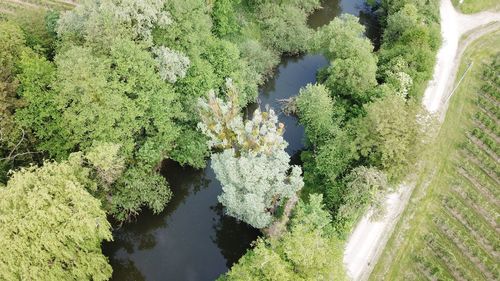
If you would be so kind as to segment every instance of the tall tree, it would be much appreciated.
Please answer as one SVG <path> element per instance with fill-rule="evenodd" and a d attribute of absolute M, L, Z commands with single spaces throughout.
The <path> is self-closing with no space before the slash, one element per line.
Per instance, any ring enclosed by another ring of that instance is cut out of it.
<path fill-rule="evenodd" d="M 319 29 L 315 36 L 313 49 L 321 52 L 331 61 L 330 65 L 322 73 L 322 79 L 334 96 L 339 96 L 348 100 L 350 104 L 359 105 L 371 100 L 371 89 L 377 85 L 376 77 L 377 65 L 377 59 L 373 52 L 373 47 L 369 39 L 364 36 L 365 27 L 358 23 L 358 18 L 345 14 L 336 18 L 327 25 Z"/>
<path fill-rule="evenodd" d="M 413 163 L 423 140 L 424 128 L 418 119 L 419 107 L 412 103 L 408 103 L 402 95 L 392 94 L 365 106 L 367 115 L 359 120 L 357 124 L 357 138 L 356 142 L 359 148 L 361 155 L 366 156 L 370 164 L 387 171 L 388 177 L 392 180 L 398 179 L 408 171 L 409 165 Z"/>
<path fill-rule="evenodd" d="M 21 71 L 19 65 L 23 57 L 32 57 L 36 55 L 27 45 L 26 39 L 21 28 L 16 24 L 4 21 L 0 21 L 0 182 L 5 182 L 7 178 L 7 173 L 8 169 L 15 167 L 14 163 L 20 160 L 24 157 L 31 160 L 26 152 L 29 143 L 27 134 L 17 124 L 15 118 L 15 112 L 21 108 L 24 104 L 23 100 L 19 98 L 20 83 L 18 75 Z M 16 157 L 23 155 L 23 157 Z"/>
<path fill-rule="evenodd" d="M 283 130 L 283 125 L 278 123 L 278 118 L 272 109 L 262 113 L 258 108 L 254 113 L 251 119 L 243 121 L 238 103 L 235 87 L 228 83 L 228 101 L 226 102 L 216 97 L 214 92 L 209 93 L 208 100 L 200 100 L 200 112 L 203 122 L 198 125 L 210 140 L 208 145 L 223 152 L 215 152 L 212 156 L 212 167 L 223 187 L 223 193 L 219 196 L 219 200 L 226 208 L 227 213 L 257 228 L 263 228 L 270 225 L 273 221 L 273 216 L 278 205 L 286 203 L 303 185 L 300 167 L 289 165 L 290 157 L 284 150 L 287 145 L 282 136 Z"/>
<path fill-rule="evenodd" d="M 13 173 L 5 188 L 0 186 L 0 245 L 0 280 L 106 280 L 110 278 L 112 270 L 101 250 L 101 241 L 112 239 L 109 223 L 99 201 L 90 195 L 86 189 L 90 189 L 96 184 L 89 178 L 91 169 L 85 168 L 81 152 L 70 156 L 68 160 L 60 163 L 46 162 L 41 168 L 29 167 Z"/>

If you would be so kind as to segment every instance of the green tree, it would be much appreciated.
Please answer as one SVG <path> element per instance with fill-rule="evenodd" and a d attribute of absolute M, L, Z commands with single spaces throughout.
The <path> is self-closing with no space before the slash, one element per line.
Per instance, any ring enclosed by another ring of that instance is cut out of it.
<path fill-rule="evenodd" d="M 19 64 L 23 57 L 32 57 L 36 55 L 27 45 L 26 39 L 21 28 L 16 24 L 4 21 L 0 21 L 0 182 L 6 182 L 8 169 L 13 168 L 20 163 L 31 160 L 29 150 L 29 136 L 17 125 L 14 114 L 24 105 L 23 100 L 19 98 L 18 94 L 20 86 L 19 76 L 20 70 Z"/>
<path fill-rule="evenodd" d="M 214 24 L 213 29 L 214 33 L 220 37 L 231 35 L 239 31 L 239 26 L 236 20 L 235 6 L 240 4 L 240 0 L 235 1 L 233 0 L 215 0 L 212 10 L 212 17 Z"/>
<path fill-rule="evenodd" d="M 423 139 L 424 130 L 417 118 L 418 106 L 411 103 L 407 103 L 404 97 L 392 94 L 365 106 L 367 115 L 359 120 L 357 124 L 357 138 L 356 142 L 362 156 L 367 157 L 369 163 L 387 172 L 388 176 L 391 180 L 397 179 L 404 175 L 410 164 L 414 163 L 417 154 Z"/>
<path fill-rule="evenodd" d="M 315 36 L 314 45 L 312 49 L 323 53 L 331 62 L 324 72 L 323 77 L 324 83 L 330 90 L 334 96 L 339 96 L 348 100 L 350 104 L 360 105 L 371 100 L 371 89 L 377 85 L 376 77 L 377 65 L 377 59 L 373 52 L 373 47 L 370 41 L 364 35 L 365 27 L 358 23 L 358 18 L 345 14 L 336 18 L 327 25 L 319 29 Z"/>
<path fill-rule="evenodd" d="M 315 172 L 322 180 L 326 180 L 326 183 L 332 183 L 341 175 L 342 175 L 352 161 L 357 158 L 356 148 L 353 141 L 353 137 L 345 130 L 337 130 L 334 137 L 333 137 L 317 148 L 315 159 L 316 164 L 315 167 Z"/>
<path fill-rule="evenodd" d="M 309 84 L 304 88 L 300 89 L 299 95 L 296 100 L 299 118 L 301 123 L 305 128 L 307 138 L 311 142 L 313 146 L 317 146 L 323 143 L 327 140 L 331 138 L 338 126 L 338 122 L 336 122 L 335 117 L 342 117 L 342 113 L 335 112 L 334 103 L 331 97 L 331 93 L 324 85 L 318 84 Z"/>
<path fill-rule="evenodd" d="M 20 59 L 21 54 L 30 50 L 26 46 L 26 42 L 22 30 L 16 25 L 6 22 L 0 21 L 0 102 L 1 100 L 0 107 L 0 126 L 2 133 L 2 141 L 5 141 L 5 136 L 9 131 L 13 129 L 13 114 L 16 108 L 19 107 L 20 103 L 16 96 L 18 85 L 19 87 L 19 82 L 16 76 L 18 72 L 16 65 Z"/>
<path fill-rule="evenodd" d="M 330 200 L 334 200 L 338 209 L 335 212 L 334 224 L 337 232 L 342 233 L 349 233 L 355 224 L 368 208 L 372 209 L 374 215 L 378 215 L 384 213 L 384 208 L 382 205 L 384 197 L 390 189 L 386 176 L 382 171 L 372 167 L 358 166 L 351 171 L 343 180 L 346 185 L 342 185 L 343 190 L 336 190 L 336 194 L 330 193 Z"/>
<path fill-rule="evenodd" d="M 112 270 L 101 250 L 101 241 L 112 239 L 109 223 L 99 201 L 91 196 L 85 189 L 91 189 L 95 183 L 89 179 L 90 169 L 84 167 L 81 152 L 70 156 L 68 160 L 60 163 L 46 162 L 41 168 L 29 167 L 13 173 L 5 188 L 0 186 L 0 221 L 2 225 L 0 229 L 0 279 L 7 280 L 27 279 L 32 280 L 106 280 L 110 278 Z"/>
<path fill-rule="evenodd" d="M 22 89 L 21 94 L 26 102 L 25 107 L 16 114 L 24 128 L 30 129 L 39 141 L 38 150 L 49 152 L 52 157 L 63 159 L 74 150 L 89 150 L 95 142 L 111 142 L 121 145 L 121 152 L 126 161 L 126 170 L 123 174 L 124 178 L 116 181 L 110 191 L 111 205 L 104 204 L 118 219 L 126 219 L 131 214 L 135 214 L 145 205 L 153 208 L 155 212 L 161 211 L 171 195 L 164 179 L 154 173 L 157 166 L 169 153 L 178 131 L 171 118 L 178 109 L 172 87 L 162 81 L 159 75 L 155 71 L 157 64 L 151 54 L 132 41 L 123 38 L 108 42 L 109 53 L 94 53 L 90 47 L 69 46 L 56 57 L 56 68 L 42 58 L 26 59 L 21 64 L 23 71 L 21 75 Z"/>
<path fill-rule="evenodd" d="M 312 30 L 306 24 L 307 16 L 300 8 L 285 4 L 279 5 L 272 3 L 267 3 L 260 6 L 258 13 L 262 29 L 263 40 L 265 44 L 281 53 L 298 53 L 306 49 L 307 44 L 312 34 Z"/>
<path fill-rule="evenodd" d="M 231 269 L 226 275 L 222 276 L 220 280 L 293 280 L 345 280 L 346 276 L 343 267 L 342 257 L 343 243 L 331 233 L 330 218 L 329 213 L 323 210 L 322 197 L 318 195 L 311 195 L 309 203 L 299 202 L 290 224 L 290 231 L 278 239 L 259 239 L 255 248 L 249 251 Z"/>
<path fill-rule="evenodd" d="M 412 78 L 413 83 L 409 89 L 409 97 L 415 97 L 420 98 L 423 93 L 429 79 L 431 78 L 435 59 L 435 53 L 439 47 L 441 38 L 439 24 L 439 1 L 429 1 L 385 0 L 381 3 L 383 14 L 381 23 L 384 28 L 382 44 L 379 53 L 379 66 L 378 75 L 379 79 L 386 83 L 391 83 L 391 74 L 395 73 L 395 69 L 408 75 Z"/>
<path fill-rule="evenodd" d="M 16 13 L 12 16 L 12 21 L 19 25 L 23 31 L 26 41 L 26 45 L 40 54 L 50 59 L 54 57 L 57 38 L 56 35 L 51 28 L 51 22 L 58 19 L 53 17 L 58 14 L 54 12 L 45 10 L 46 9 L 26 9 L 22 11 L 24 12 Z"/>
<path fill-rule="evenodd" d="M 272 72 L 275 66 L 279 63 L 280 59 L 278 54 L 272 50 L 263 46 L 259 41 L 250 39 L 239 44 L 239 48 L 241 53 L 241 57 L 246 60 L 254 71 L 260 75 L 259 82 L 263 82 Z"/>

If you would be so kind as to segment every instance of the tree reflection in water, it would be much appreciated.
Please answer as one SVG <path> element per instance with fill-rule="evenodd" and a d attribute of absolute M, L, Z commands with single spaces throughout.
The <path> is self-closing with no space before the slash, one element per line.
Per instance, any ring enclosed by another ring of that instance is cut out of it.
<path fill-rule="evenodd" d="M 224 214 L 223 206 L 220 204 L 210 207 L 217 215 L 217 223 L 214 223 L 213 227 L 215 231 L 215 237 L 212 237 L 212 241 L 217 245 L 225 259 L 227 267 L 229 268 L 241 258 L 245 254 L 249 247 L 257 238 L 261 233 L 256 229 L 245 223 Z"/>

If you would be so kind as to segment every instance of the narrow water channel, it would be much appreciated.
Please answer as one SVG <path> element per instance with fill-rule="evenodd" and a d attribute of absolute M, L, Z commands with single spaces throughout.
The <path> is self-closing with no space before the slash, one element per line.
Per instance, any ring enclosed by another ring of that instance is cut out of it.
<path fill-rule="evenodd" d="M 174 196 L 162 213 L 156 216 L 145 210 L 138 218 L 136 222 L 129 223 L 113 232 L 114 242 L 103 244 L 103 251 L 109 257 L 113 270 L 112 280 L 121 281 L 132 280 L 136 281 L 149 280 L 200 281 L 213 280 L 226 271 L 251 247 L 251 243 L 258 237 L 259 232 L 249 226 L 223 214 L 223 209 L 216 199 L 222 189 L 209 164 L 205 169 L 199 170 L 184 168 L 167 160 L 161 171 L 170 184 Z M 327 60 L 321 55 L 308 54 L 296 57 L 284 57 L 272 78 L 261 87 L 258 100 L 261 105 L 269 105 L 279 111 L 280 105 L 278 100 L 295 96 L 301 87 L 316 81 L 315 74 L 318 69 L 328 64 Z M 323 8 L 310 16 L 309 23 L 312 28 L 326 24 L 343 11 L 360 17 L 362 22 L 366 22 L 366 7 L 363 0 L 323 0 Z M 286 128 L 284 136 L 289 144 L 287 150 L 295 163 L 303 146 L 304 130 L 298 123 L 296 117 L 280 114 L 279 118 Z"/>

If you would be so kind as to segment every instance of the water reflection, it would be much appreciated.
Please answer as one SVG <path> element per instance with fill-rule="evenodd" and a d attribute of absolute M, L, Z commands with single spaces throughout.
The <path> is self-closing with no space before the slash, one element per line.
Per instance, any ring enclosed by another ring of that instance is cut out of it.
<path fill-rule="evenodd" d="M 220 206 L 218 206 L 217 196 L 221 191 L 221 187 L 210 167 L 200 170 L 184 168 L 172 162 L 166 161 L 162 168 L 162 172 L 170 183 L 174 196 L 162 214 L 154 215 L 150 212 L 144 211 L 136 223 L 130 223 L 114 231 L 114 242 L 104 244 L 103 249 L 114 269 L 112 280 L 125 280 L 131 276 L 140 280 L 214 280 L 245 253 L 249 246 L 258 236 L 258 231 L 245 224 L 237 221 L 224 215 Z"/>
<path fill-rule="evenodd" d="M 142 281 L 146 280 L 144 276 L 141 272 L 136 266 L 134 262 L 128 259 L 117 259 L 113 264 L 113 279 L 117 280 L 126 281 Z"/>
<path fill-rule="evenodd" d="M 309 26 L 313 28 L 317 28 L 327 24 L 335 17 L 343 13 L 351 14 L 359 17 L 360 23 L 366 27 L 366 36 L 371 40 L 375 47 L 375 49 L 378 49 L 380 44 L 380 38 L 381 28 L 378 21 L 376 13 L 372 7 L 367 4 L 365 0 L 344 0 L 340 1 L 336 0 L 323 0 L 321 4 L 323 8 L 315 12 L 313 16 L 309 17 L 308 22 Z"/>
<path fill-rule="evenodd" d="M 216 243 L 221 253 L 226 260 L 226 266 L 229 268 L 240 259 L 242 255 L 246 252 L 248 248 L 260 233 L 258 230 L 253 228 L 247 224 L 225 215 L 223 210 L 223 206 L 219 203 L 210 208 L 217 214 L 218 218 L 214 219 L 214 223 L 213 227 L 215 231 L 215 236 L 211 238 L 213 242 Z"/>

